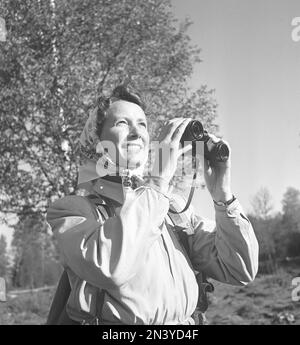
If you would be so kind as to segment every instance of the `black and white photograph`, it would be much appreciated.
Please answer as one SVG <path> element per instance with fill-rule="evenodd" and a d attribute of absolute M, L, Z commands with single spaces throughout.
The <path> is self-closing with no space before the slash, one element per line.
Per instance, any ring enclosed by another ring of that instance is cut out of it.
<path fill-rule="evenodd" d="M 102 342 L 157 343 L 162 340 L 200 342 L 202 326 L 221 325 L 300 325 L 300 0 L 0 0 L 0 325 L 73 325 L 94 325 L 90 329 L 100 329 L 97 339 Z"/>

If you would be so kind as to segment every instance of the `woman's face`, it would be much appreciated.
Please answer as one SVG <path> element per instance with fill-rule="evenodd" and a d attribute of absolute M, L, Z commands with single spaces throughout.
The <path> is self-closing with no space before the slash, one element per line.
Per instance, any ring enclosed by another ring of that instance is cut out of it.
<path fill-rule="evenodd" d="M 113 160 L 121 166 L 126 168 L 133 169 L 138 167 L 146 162 L 148 156 L 149 144 L 149 134 L 147 128 L 147 123 L 145 114 L 141 107 L 136 104 L 122 100 L 118 100 L 112 104 L 108 110 L 106 119 L 103 126 L 100 138 L 101 142 L 105 141 L 113 144 L 115 148 L 115 152 L 108 152 Z"/>

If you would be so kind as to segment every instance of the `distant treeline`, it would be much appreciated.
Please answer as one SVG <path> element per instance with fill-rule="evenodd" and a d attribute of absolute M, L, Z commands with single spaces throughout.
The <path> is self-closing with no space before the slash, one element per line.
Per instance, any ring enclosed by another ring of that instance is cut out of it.
<path fill-rule="evenodd" d="M 295 262 L 300 256 L 300 191 L 289 186 L 283 196 L 281 212 L 273 212 L 272 199 L 269 191 L 265 188 L 261 188 L 252 201 L 253 213 L 248 215 L 258 239 L 260 249 L 259 260 L 260 261 L 259 272 L 264 273 L 273 273 L 281 263 Z"/>
<path fill-rule="evenodd" d="M 19 221 L 14 227 L 14 233 L 10 251 L 8 254 L 5 238 L 2 234 L 0 241 L 0 276 L 5 277 L 8 288 L 33 288 L 56 284 L 62 271 L 59 261 L 59 256 L 55 240 L 50 231 L 49 227 L 42 216 L 37 214 L 33 215 L 29 215 L 20 217 Z"/>

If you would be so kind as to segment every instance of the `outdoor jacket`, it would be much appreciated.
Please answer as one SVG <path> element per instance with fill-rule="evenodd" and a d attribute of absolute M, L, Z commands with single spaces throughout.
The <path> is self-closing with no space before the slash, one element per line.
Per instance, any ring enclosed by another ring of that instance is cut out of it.
<path fill-rule="evenodd" d="M 95 315 L 99 290 L 105 290 L 103 306 L 101 313 L 104 324 L 162 324 L 166 325 L 193 324 L 192 314 L 196 307 L 198 296 L 198 287 L 194 273 L 181 250 L 173 241 L 167 228 L 174 227 L 167 215 L 173 197 L 184 207 L 185 203 L 179 196 L 165 194 L 155 179 L 150 179 L 135 190 L 120 184 L 100 178 L 93 188 L 93 194 L 110 198 L 115 206 L 115 216 L 103 220 L 91 202 L 82 196 L 68 196 L 56 201 L 48 208 L 47 219 L 58 242 L 62 264 L 67 272 L 71 287 L 71 292 L 67 305 L 67 313 L 71 319 L 81 322 L 89 315 Z M 195 215 L 191 207 L 185 212 L 189 219 L 185 231 L 189 234 L 190 258 L 194 269 L 204 272 L 207 276 L 222 282 L 235 285 L 244 285 L 253 280 L 257 272 L 258 264 L 258 245 L 253 229 L 237 199 L 228 206 L 215 206 L 215 222 Z"/>

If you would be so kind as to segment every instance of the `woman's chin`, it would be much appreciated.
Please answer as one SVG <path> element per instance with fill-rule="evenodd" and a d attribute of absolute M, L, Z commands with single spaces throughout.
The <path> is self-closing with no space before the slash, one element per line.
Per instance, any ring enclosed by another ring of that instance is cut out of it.
<path fill-rule="evenodd" d="M 139 168 L 146 163 L 147 159 L 148 158 L 143 155 L 135 154 L 131 155 L 128 154 L 126 158 L 124 157 L 120 157 L 120 166 L 125 167 L 128 169 L 135 169 Z"/>
<path fill-rule="evenodd" d="M 142 163 L 140 161 L 134 160 L 130 161 L 130 159 L 127 163 L 127 168 L 131 170 L 133 170 L 141 167 Z"/>

